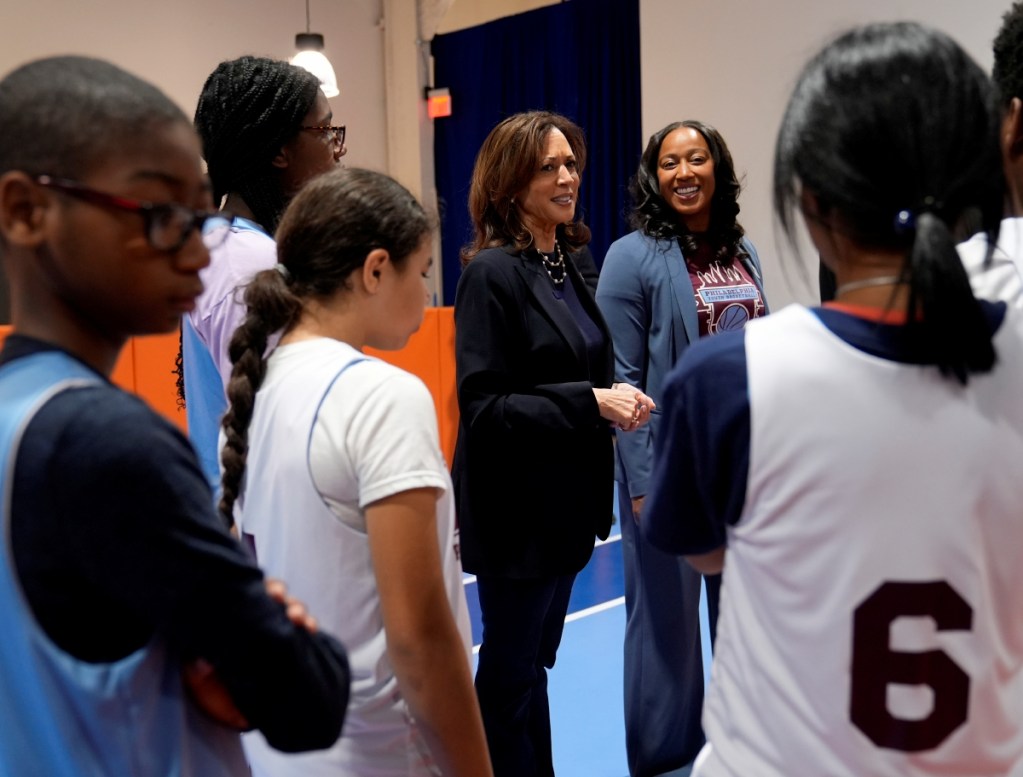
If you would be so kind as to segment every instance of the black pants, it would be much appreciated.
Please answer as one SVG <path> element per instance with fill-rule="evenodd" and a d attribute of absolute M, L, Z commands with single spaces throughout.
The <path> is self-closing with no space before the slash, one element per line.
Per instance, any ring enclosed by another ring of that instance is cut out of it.
<path fill-rule="evenodd" d="M 547 691 L 547 669 L 553 667 L 561 638 L 575 574 L 550 578 L 521 580 L 478 576 L 477 583 L 483 626 L 483 634 L 475 683 L 488 743 L 496 777 L 553 777 L 550 719 Z"/>

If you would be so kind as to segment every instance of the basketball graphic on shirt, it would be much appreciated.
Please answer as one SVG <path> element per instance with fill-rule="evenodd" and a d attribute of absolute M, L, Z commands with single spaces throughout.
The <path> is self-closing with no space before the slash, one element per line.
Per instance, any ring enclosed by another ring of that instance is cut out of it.
<path fill-rule="evenodd" d="M 742 330 L 750 319 L 749 311 L 745 305 L 736 303 L 728 306 L 720 312 L 717 322 L 716 330 L 719 332 Z"/>
<path fill-rule="evenodd" d="M 701 265 L 694 261 L 687 260 L 687 266 L 695 294 L 700 336 L 729 331 L 741 331 L 750 319 L 763 313 L 763 299 L 749 272 L 738 259 L 725 263 L 716 260 L 708 264 Z"/>

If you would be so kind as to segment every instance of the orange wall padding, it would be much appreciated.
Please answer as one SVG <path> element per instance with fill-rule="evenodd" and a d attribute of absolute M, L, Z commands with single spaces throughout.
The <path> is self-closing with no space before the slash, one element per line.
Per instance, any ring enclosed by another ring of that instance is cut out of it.
<path fill-rule="evenodd" d="M 437 415 L 441 447 L 449 466 L 452 460 L 459 419 L 455 387 L 453 307 L 427 308 L 423 325 L 402 350 L 387 352 L 367 349 L 368 353 L 411 372 L 423 380 L 433 397 Z M 153 408 L 179 426 L 183 431 L 187 431 L 185 413 L 177 407 L 174 368 L 178 345 L 178 335 L 174 334 L 132 338 L 122 352 L 112 376 L 115 383 L 142 396 Z M 10 326 L 0 326 L 0 346 L 10 330 Z"/>

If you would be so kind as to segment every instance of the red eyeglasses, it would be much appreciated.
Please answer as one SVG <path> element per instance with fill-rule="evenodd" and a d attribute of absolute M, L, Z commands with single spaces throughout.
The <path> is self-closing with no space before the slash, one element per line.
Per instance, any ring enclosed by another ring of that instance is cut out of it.
<path fill-rule="evenodd" d="M 40 175 L 35 179 L 38 184 L 95 205 L 137 213 L 143 217 L 147 241 L 153 249 L 168 252 L 175 252 L 183 246 L 194 231 L 199 230 L 211 219 L 223 219 L 229 227 L 235 218 L 231 214 L 196 210 L 174 203 L 156 204 L 101 192 L 72 180 Z M 230 230 L 224 229 L 215 232 L 222 240 Z M 207 248 L 215 247 L 207 239 Z"/>

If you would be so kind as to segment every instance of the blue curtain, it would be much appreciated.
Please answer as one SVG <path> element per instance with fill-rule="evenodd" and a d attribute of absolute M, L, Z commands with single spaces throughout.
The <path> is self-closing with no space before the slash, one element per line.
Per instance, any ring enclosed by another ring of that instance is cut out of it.
<path fill-rule="evenodd" d="M 577 212 L 593 232 L 590 247 L 599 266 L 610 243 L 626 233 L 627 185 L 636 168 L 642 149 L 639 56 L 639 0 L 573 0 L 434 38 L 435 85 L 451 89 L 453 116 L 435 120 L 435 163 L 442 232 L 443 303 L 451 305 L 460 272 L 459 251 L 473 236 L 467 209 L 467 195 L 475 157 L 488 132 L 502 119 L 517 112 L 544 109 L 564 114 L 581 126 L 586 133 L 588 154 Z"/>

